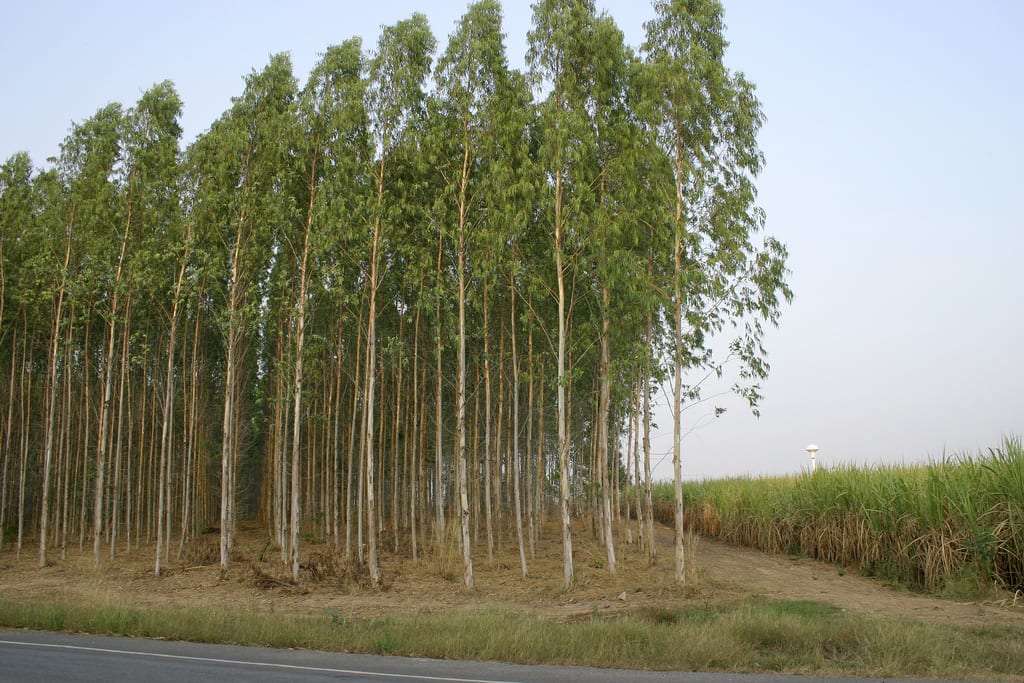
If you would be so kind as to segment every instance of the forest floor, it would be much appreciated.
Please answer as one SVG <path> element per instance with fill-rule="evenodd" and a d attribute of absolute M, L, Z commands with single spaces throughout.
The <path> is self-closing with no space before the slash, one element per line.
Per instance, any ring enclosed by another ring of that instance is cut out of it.
<path fill-rule="evenodd" d="M 586 528 L 574 530 L 576 584 L 570 591 L 562 588 L 561 537 L 557 523 L 550 523 L 538 544 L 535 558 L 529 560 L 529 578 L 522 578 L 516 541 L 504 540 L 489 563 L 483 531 L 474 552 L 475 590 L 469 591 L 463 587 L 461 558 L 455 539 L 451 539 L 446 569 L 433 557 L 415 560 L 403 555 L 382 552 L 383 589 L 371 589 L 365 572 L 344 563 L 329 544 L 303 543 L 303 569 L 300 581 L 293 585 L 278 552 L 269 546 L 265 530 L 244 525 L 236 537 L 233 566 L 226 581 L 221 579 L 217 560 L 218 534 L 209 534 L 192 541 L 181 558 L 166 563 L 163 577 L 153 575 L 155 544 L 145 544 L 110 561 L 107 545 L 101 570 L 94 570 L 91 543 L 81 553 L 76 545 L 63 560 L 55 549 L 47 566 L 39 570 L 36 547 L 26 548 L 19 560 L 9 544 L 0 553 L 0 593 L 26 600 L 64 600 L 71 603 L 112 602 L 142 607 L 223 606 L 227 609 L 358 618 L 486 609 L 504 610 L 554 620 L 572 620 L 644 610 L 669 610 L 725 604 L 753 596 L 787 600 L 812 600 L 871 616 L 908 617 L 932 623 L 964 626 L 1002 624 L 1024 625 L 1024 605 L 1010 597 L 983 602 L 964 603 L 925 596 L 816 561 L 735 547 L 714 540 L 696 539 L 689 553 L 688 582 L 680 587 L 673 580 L 672 529 L 658 525 L 658 562 L 650 567 L 635 545 L 617 544 L 618 570 L 613 576 L 606 569 L 606 551 Z"/>

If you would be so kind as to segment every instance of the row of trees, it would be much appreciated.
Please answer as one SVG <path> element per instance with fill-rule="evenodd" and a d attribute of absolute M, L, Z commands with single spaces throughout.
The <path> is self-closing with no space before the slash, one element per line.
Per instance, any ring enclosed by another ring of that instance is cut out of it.
<path fill-rule="evenodd" d="M 722 12 L 716 0 L 658 0 L 639 55 L 591 0 L 540 0 L 535 6 L 525 74 L 508 67 L 497 0 L 480 0 L 468 8 L 434 65 L 436 43 L 422 14 L 383 29 L 375 50 L 366 53 L 357 38 L 326 49 L 301 90 L 283 53 L 250 76 L 229 110 L 185 150 L 181 145 L 181 101 L 169 81 L 152 87 L 130 110 L 112 103 L 72 129 L 50 168 L 35 168 L 25 153 L 7 160 L 0 176 L 0 448 L 0 523 L 6 544 L 37 537 L 40 562 L 91 540 L 95 562 L 155 537 L 155 571 L 202 529 L 219 527 L 221 571 L 228 572 L 238 519 L 259 519 L 297 579 L 302 538 L 312 533 L 366 566 L 379 584 L 381 549 L 446 559 L 445 546 L 459 539 L 466 585 L 473 586 L 474 547 L 492 559 L 497 543 L 516 541 L 524 576 L 549 508 L 561 517 L 566 585 L 573 583 L 572 517 L 590 516 L 607 549 L 607 568 L 614 572 L 616 539 L 625 529 L 654 560 L 650 483 L 650 394 L 668 379 L 674 388 L 675 480 L 681 482 L 681 406 L 700 399 L 700 379 L 733 359 L 741 369 L 739 390 L 756 406 L 756 383 L 767 371 L 761 331 L 788 298 L 783 245 L 762 235 L 753 180 L 763 161 L 755 140 L 762 116 L 750 83 L 723 66 Z M 681 507 L 677 519 L 676 577 L 683 577 Z"/>

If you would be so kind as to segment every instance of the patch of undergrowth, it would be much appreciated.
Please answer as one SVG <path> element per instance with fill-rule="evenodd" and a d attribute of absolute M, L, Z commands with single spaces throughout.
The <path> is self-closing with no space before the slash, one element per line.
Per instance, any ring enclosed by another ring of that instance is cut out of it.
<path fill-rule="evenodd" d="M 980 628 L 929 625 L 915 620 L 868 618 L 816 602 L 750 599 L 720 605 L 702 604 L 676 610 L 645 608 L 626 615 L 593 617 L 567 624 L 498 610 L 349 619 L 333 612 L 305 616 L 207 608 L 138 608 L 108 603 L 82 604 L 63 601 L 28 601 L 0 594 L 0 626 L 265 646 L 461 659 L 645 669 L 750 672 L 762 671 L 826 675 L 944 678 L 987 680 L 1017 680 L 1024 669 L 1024 627 L 992 625 Z"/>

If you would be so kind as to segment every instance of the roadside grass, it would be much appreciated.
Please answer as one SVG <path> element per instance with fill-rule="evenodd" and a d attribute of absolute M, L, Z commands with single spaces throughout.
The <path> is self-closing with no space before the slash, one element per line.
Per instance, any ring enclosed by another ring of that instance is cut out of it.
<path fill-rule="evenodd" d="M 0 626 L 6 627 L 287 648 L 537 664 L 560 664 L 613 668 L 690 671 L 765 672 L 835 676 L 947 678 L 966 680 L 1019 680 L 1024 667 L 1024 628 L 1010 625 L 977 627 L 937 626 L 909 619 L 875 618 L 849 613 L 823 603 L 749 598 L 720 605 L 704 605 L 675 610 L 644 608 L 619 616 L 593 615 L 571 621 L 547 620 L 485 607 L 477 610 L 374 618 L 342 618 L 328 609 L 315 617 L 196 606 L 185 608 L 137 608 L 109 602 L 31 601 L 0 593 Z"/>

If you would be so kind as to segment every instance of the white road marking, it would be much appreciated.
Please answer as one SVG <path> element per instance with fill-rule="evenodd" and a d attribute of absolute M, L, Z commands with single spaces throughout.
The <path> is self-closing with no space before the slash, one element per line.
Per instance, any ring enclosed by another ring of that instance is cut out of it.
<path fill-rule="evenodd" d="M 214 658 L 123 650 L 71 645 L 0 640 L 0 645 L 9 645 L 72 650 L 124 655 L 225 664 L 304 671 L 353 675 L 361 675 L 381 678 L 432 681 L 447 683 L 516 683 L 512 681 L 502 681 L 482 679 L 461 678 L 380 672 L 295 665 Z"/>

